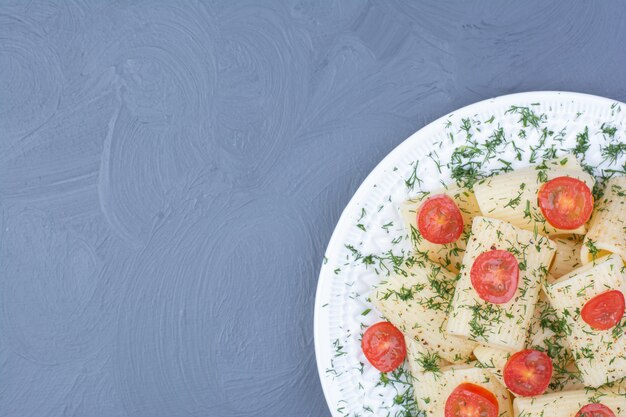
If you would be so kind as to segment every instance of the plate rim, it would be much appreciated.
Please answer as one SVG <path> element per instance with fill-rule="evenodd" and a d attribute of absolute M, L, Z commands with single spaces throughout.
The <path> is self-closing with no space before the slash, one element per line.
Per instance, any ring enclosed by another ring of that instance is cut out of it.
<path fill-rule="evenodd" d="M 374 184 L 375 180 L 391 161 L 415 140 L 416 136 L 426 135 L 431 130 L 438 128 L 440 123 L 451 117 L 460 113 L 479 112 L 481 107 L 488 105 L 504 105 L 509 102 L 530 102 L 551 99 L 588 101 L 595 101 L 607 104 L 617 103 L 626 105 L 622 100 L 591 94 L 571 91 L 549 90 L 539 90 L 521 92 L 497 96 L 477 101 L 451 111 L 424 125 L 393 148 L 366 176 L 343 209 L 341 214 L 336 223 L 323 255 L 316 288 L 314 307 L 313 330 L 315 357 L 318 374 L 324 397 L 332 417 L 344 417 L 330 405 L 336 403 L 332 385 L 326 376 L 321 359 L 323 349 L 329 349 L 331 341 L 328 333 L 323 332 L 322 323 L 327 322 L 321 318 L 328 318 L 328 309 L 324 309 L 321 303 L 322 299 L 321 295 L 326 291 L 330 290 L 330 280 L 324 277 L 328 275 L 329 268 L 328 253 L 336 252 L 343 241 L 340 237 L 346 234 L 344 230 L 349 224 L 347 220 L 350 214 L 350 210 Z"/>

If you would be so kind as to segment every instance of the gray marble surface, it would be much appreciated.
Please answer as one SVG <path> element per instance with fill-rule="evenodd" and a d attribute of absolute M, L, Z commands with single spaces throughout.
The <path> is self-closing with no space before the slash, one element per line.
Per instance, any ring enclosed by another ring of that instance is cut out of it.
<path fill-rule="evenodd" d="M 300 0 L 184 2 L 154 1 L 0 1 L 0 414 L 7 417 L 90 416 L 98 417 L 275 416 L 330 416 L 317 376 L 312 331 L 314 295 L 323 252 L 343 208 L 364 177 L 392 149 L 424 124 L 458 107 L 493 96 L 529 90 L 570 90 L 626 100 L 626 4 L 618 1 L 522 2 Z"/>

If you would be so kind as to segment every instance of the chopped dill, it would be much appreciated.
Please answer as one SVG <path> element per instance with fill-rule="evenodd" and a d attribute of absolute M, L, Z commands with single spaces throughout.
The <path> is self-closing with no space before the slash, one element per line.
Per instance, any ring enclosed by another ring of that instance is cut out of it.
<path fill-rule="evenodd" d="M 600 128 L 602 133 L 612 138 L 614 137 L 616 132 L 617 132 L 617 128 L 614 126 L 609 125 L 603 122 Z"/>
<path fill-rule="evenodd" d="M 421 185 L 422 184 L 422 180 L 417 176 L 417 171 L 419 163 L 419 161 L 415 161 L 413 164 L 413 168 L 411 174 L 408 179 L 405 180 L 405 185 L 408 190 L 411 191 L 414 189 L 416 184 Z"/>
<path fill-rule="evenodd" d="M 590 146 L 588 132 L 588 127 L 586 126 L 583 132 L 576 135 L 576 145 L 572 152 L 580 159 L 584 158 L 585 154 Z"/>
<path fill-rule="evenodd" d="M 366 213 L 366 211 L 364 207 L 363 209 L 362 207 L 360 216 L 357 220 L 357 222 L 359 222 L 365 217 Z"/>
<path fill-rule="evenodd" d="M 424 371 L 429 372 L 439 373 L 441 371 L 439 366 L 440 358 L 438 354 L 434 352 L 429 351 L 420 355 L 416 360 L 421 367 L 422 367 Z"/>
<path fill-rule="evenodd" d="M 596 247 L 595 242 L 591 239 L 587 239 L 584 244 L 588 248 L 589 252 L 589 253 L 592 257 L 592 261 L 595 261 L 596 257 L 600 250 Z"/>
<path fill-rule="evenodd" d="M 470 131 L 472 127 L 472 126 L 471 122 L 469 118 L 463 118 L 461 121 L 462 125 L 461 123 L 460 129 L 465 132 L 467 140 L 471 139 L 473 135 Z"/>
<path fill-rule="evenodd" d="M 611 165 L 616 163 L 619 158 L 626 154 L 626 143 L 624 142 L 613 144 L 609 144 L 606 146 L 601 148 L 601 153 L 603 157 L 603 162 L 608 161 Z"/>
<path fill-rule="evenodd" d="M 512 105 L 504 114 L 517 114 L 521 116 L 519 120 L 524 128 L 531 126 L 539 129 L 539 125 L 545 122 L 547 118 L 547 114 L 539 114 L 539 115 L 532 110 L 528 107 L 522 106 L 516 106 Z"/>

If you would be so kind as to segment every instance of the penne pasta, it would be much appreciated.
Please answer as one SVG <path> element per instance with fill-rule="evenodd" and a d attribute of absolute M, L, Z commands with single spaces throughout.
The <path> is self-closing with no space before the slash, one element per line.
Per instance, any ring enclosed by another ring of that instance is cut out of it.
<path fill-rule="evenodd" d="M 456 277 L 442 267 L 431 262 L 426 262 L 424 266 L 416 264 L 408 270 L 408 276 L 391 276 L 374 290 L 370 297 L 371 301 L 383 315 L 409 338 L 418 340 L 424 347 L 438 354 L 441 358 L 454 363 L 461 363 L 470 360 L 475 343 L 471 342 L 464 338 L 449 335 L 444 331 L 447 321 L 447 315 Z"/>
<path fill-rule="evenodd" d="M 575 417 L 582 407 L 588 404 L 595 403 L 599 403 L 609 408 L 617 417 L 626 415 L 626 397 L 623 388 L 607 388 L 609 387 L 598 390 L 581 390 L 557 392 L 545 395 L 533 397 L 517 397 L 514 401 L 514 416 L 519 417 Z"/>
<path fill-rule="evenodd" d="M 555 228 L 547 222 L 538 205 L 538 193 L 542 185 L 552 179 L 563 176 L 575 178 L 584 182 L 592 190 L 595 182 L 594 178 L 583 170 L 575 157 L 570 155 L 553 160 L 546 161 L 539 165 L 513 171 L 487 178 L 474 185 L 473 189 L 479 206 L 483 216 L 506 221 L 517 227 L 546 235 L 554 235 L 567 233 L 580 234 L 585 234 L 587 229 L 584 225 L 572 230 L 566 230 Z"/>
<path fill-rule="evenodd" d="M 556 252 L 551 266 L 548 273 L 553 277 L 558 278 L 568 273 L 581 266 L 582 266 L 581 257 L 581 251 L 583 244 L 583 239 L 582 235 L 569 234 L 571 235 L 565 235 L 555 236 L 550 239 L 556 244 Z"/>
<path fill-rule="evenodd" d="M 444 416 L 445 405 L 448 398 L 455 388 L 464 383 L 472 383 L 484 388 L 491 392 L 495 397 L 498 403 L 499 417 L 513 417 L 510 394 L 504 386 L 486 370 L 479 367 L 474 363 L 462 365 L 451 365 L 434 372 L 421 372 L 414 376 L 414 381 L 417 406 L 427 416 L 440 417 Z"/>
<path fill-rule="evenodd" d="M 585 237 L 584 243 L 581 249 L 581 259 L 584 264 L 591 262 L 595 259 L 613 253 L 619 256 L 626 264 L 626 177 L 614 177 L 607 182 L 602 198 L 597 203 L 590 224 L 588 233 Z"/>
<path fill-rule="evenodd" d="M 390 375 L 410 376 L 415 399 L 414 410 L 419 416 L 549 417 L 626 416 L 626 176 L 610 178 L 601 197 L 594 201 L 594 179 L 572 154 L 531 166 L 478 180 L 472 171 L 471 189 L 454 186 L 410 198 L 401 205 L 400 213 L 413 246 L 411 257 L 402 257 L 401 271 L 394 259 L 395 273 L 384 278 L 370 294 L 369 299 L 389 322 L 377 322 L 363 333 L 362 348 L 369 363 L 384 374 L 393 371 L 404 363 L 409 372 Z M 405 404 L 410 387 L 396 397 L 396 404 Z"/>
<path fill-rule="evenodd" d="M 467 189 L 450 186 L 449 188 L 440 190 L 432 193 L 426 193 L 406 201 L 400 208 L 400 212 L 407 232 L 411 238 L 415 252 L 420 259 L 427 260 L 443 265 L 448 269 L 454 272 L 458 271 L 465 249 L 473 218 L 481 213 L 473 193 Z M 420 233 L 417 221 L 417 215 L 422 204 L 428 197 L 439 194 L 444 194 L 450 197 L 455 202 L 461 213 L 464 225 L 463 233 L 457 241 L 447 244 L 439 244 L 430 242 Z"/>
<path fill-rule="evenodd" d="M 566 337 L 566 330 L 561 319 L 557 317 L 556 312 L 551 306 L 545 293 L 541 290 L 539 298 L 528 332 L 525 348 L 544 351 L 552 358 L 553 368 L 553 375 L 547 392 L 581 389 L 583 388 L 582 379 L 573 359 Z M 474 349 L 474 354 L 478 363 L 484 368 L 492 373 L 504 385 L 503 370 L 508 360 L 513 352 L 503 349 L 480 345 Z"/>
<path fill-rule="evenodd" d="M 575 270 L 550 284 L 546 284 L 545 289 L 551 304 L 562 319 L 567 329 L 567 339 L 578 368 L 585 386 L 596 387 L 626 377 L 626 336 L 623 331 L 626 326 L 626 321 L 623 317 L 616 326 L 611 329 L 603 330 L 594 328 L 584 320 L 581 313 L 586 304 L 595 297 L 613 290 L 626 294 L 626 273 L 621 259 L 614 255 L 610 255 Z"/>
<path fill-rule="evenodd" d="M 513 351 L 521 350 L 524 346 L 527 333 L 539 294 L 542 281 L 545 277 L 555 252 L 555 245 L 547 238 L 516 227 L 504 221 L 477 216 L 473 221 L 472 232 L 463 261 L 459 280 L 456 286 L 446 332 L 453 335 L 465 337 L 476 342 Z M 493 304 L 481 299 L 471 283 L 470 272 L 473 264 L 479 255 L 494 248 L 509 251 L 515 258 L 519 266 L 519 282 L 512 300 L 504 304 Z"/>

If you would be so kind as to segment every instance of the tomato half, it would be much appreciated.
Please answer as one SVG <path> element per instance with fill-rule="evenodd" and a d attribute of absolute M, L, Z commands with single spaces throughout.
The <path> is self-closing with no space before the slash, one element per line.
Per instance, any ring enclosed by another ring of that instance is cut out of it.
<path fill-rule="evenodd" d="M 418 229 L 422 236 L 429 242 L 439 244 L 444 244 L 453 242 L 459 239 L 463 231 L 463 219 L 460 210 L 452 198 L 444 194 L 438 194 L 427 198 L 421 206 L 417 214 L 417 221 Z"/>
<path fill-rule="evenodd" d="M 592 404 L 588 404 L 582 407 L 578 412 L 575 417 L 616 417 L 612 410 L 606 406 L 599 404 L 594 403 Z"/>
<path fill-rule="evenodd" d="M 625 299 L 623 293 L 618 290 L 611 290 L 598 295 L 586 302 L 581 311 L 581 318 L 590 326 L 596 330 L 608 330 L 615 326 L 623 318 L 625 310 Z"/>
<path fill-rule="evenodd" d="M 533 396 L 543 394 L 547 389 L 553 374 L 553 366 L 551 358 L 544 352 L 529 349 L 518 352 L 512 355 L 508 360 L 503 370 L 505 384 L 510 391 L 519 396 Z"/>
<path fill-rule="evenodd" d="M 362 339 L 362 349 L 368 361 L 376 368 L 382 372 L 389 372 L 399 367 L 405 359 L 406 353 L 406 348 L 404 336 L 395 326 L 388 322 L 379 322 L 369 327 L 365 332 Z"/>
<path fill-rule="evenodd" d="M 494 249 L 480 254 L 475 260 L 470 271 L 470 277 L 472 285 L 481 299 L 494 304 L 504 304 L 512 299 L 517 289 L 519 278 L 519 264 L 514 255 L 507 251 Z"/>
<path fill-rule="evenodd" d="M 589 219 L 592 213 L 594 201 L 591 191 L 585 183 L 575 178 L 562 176 L 555 178 L 549 181 L 542 186 L 538 194 L 538 203 L 541 211 L 549 224 L 556 228 L 566 230 L 573 230 L 585 224 Z"/>
<path fill-rule="evenodd" d="M 475 384 L 469 383 L 462 383 L 454 389 L 448 398 L 445 405 L 445 417 L 497 417 L 499 412 L 499 406 L 496 398 L 494 394 L 485 388 Z"/>

